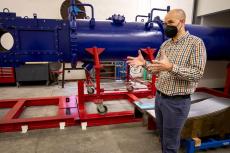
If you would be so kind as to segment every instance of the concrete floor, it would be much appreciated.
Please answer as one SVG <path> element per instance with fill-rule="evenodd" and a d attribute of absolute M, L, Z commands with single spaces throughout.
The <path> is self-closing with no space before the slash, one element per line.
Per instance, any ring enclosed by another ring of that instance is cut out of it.
<path fill-rule="evenodd" d="M 80 126 L 67 127 L 63 130 L 55 129 L 50 129 L 34 130 L 28 131 L 25 135 L 19 132 L 7 133 L 0 133 L 0 153 L 66 153 L 130 153 L 161 153 L 158 137 L 151 131 L 149 131 L 144 127 L 142 123 L 131 123 L 127 124 L 92 127 L 88 127 L 86 131 L 81 130 Z M 20 88 L 14 87 L 0 87 L 0 99 L 10 99 L 24 97 L 36 97 L 59 96 L 61 95 L 66 96 L 75 95 L 77 91 L 76 83 L 66 83 L 64 90 L 59 86 L 21 86 Z M 31 107 L 20 117 L 25 117 L 29 115 L 34 116 L 41 115 L 41 113 L 36 113 L 38 108 Z M 230 148 L 220 148 L 220 149 L 204 151 L 207 153 L 230 153 Z M 56 107 L 44 107 L 41 112 L 46 112 L 43 115 L 52 115 L 56 111 Z M 115 109 L 130 109 L 131 107 L 124 101 L 119 101 L 120 108 L 116 107 Z M 95 107 L 88 103 L 90 111 L 94 112 Z M 0 117 L 8 110 L 6 109 L 0 111 Z M 107 105 L 112 108 L 113 103 L 111 102 Z M 49 109 L 49 112 L 46 110 Z"/>

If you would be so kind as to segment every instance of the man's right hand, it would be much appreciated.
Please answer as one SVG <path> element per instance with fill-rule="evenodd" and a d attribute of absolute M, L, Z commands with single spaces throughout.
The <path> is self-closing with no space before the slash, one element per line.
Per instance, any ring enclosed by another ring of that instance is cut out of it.
<path fill-rule="evenodd" d="M 147 71 L 153 74 L 158 74 L 160 72 L 158 71 L 154 68 L 153 64 L 148 64 L 146 67 Z"/>
<path fill-rule="evenodd" d="M 133 57 L 129 56 L 127 58 L 127 64 L 131 65 L 132 66 L 136 66 L 134 67 L 138 66 L 142 66 L 146 64 L 146 62 L 143 57 L 141 52 L 139 49 L 138 54 L 138 56 L 137 57 Z"/>

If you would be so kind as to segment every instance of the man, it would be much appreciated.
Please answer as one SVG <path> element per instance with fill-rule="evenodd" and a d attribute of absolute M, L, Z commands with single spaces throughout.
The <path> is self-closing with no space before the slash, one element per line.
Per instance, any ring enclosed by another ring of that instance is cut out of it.
<path fill-rule="evenodd" d="M 180 9 L 174 9 L 167 13 L 165 17 L 165 35 L 170 38 L 162 44 L 155 61 L 151 61 L 151 64 L 147 64 L 142 55 L 140 51 L 138 57 L 128 57 L 127 64 L 135 66 L 142 66 L 146 67 L 149 71 L 157 75 L 157 80 L 155 84 L 157 91 L 156 95 L 155 104 L 156 121 L 157 125 L 160 135 L 161 144 L 163 153 L 177 153 L 179 149 L 180 143 L 180 134 L 189 113 L 191 100 L 190 95 L 194 92 L 197 85 L 203 74 L 206 62 L 206 51 L 205 46 L 202 40 L 197 37 L 192 35 L 185 31 L 185 21 L 186 17 L 184 11 Z"/>

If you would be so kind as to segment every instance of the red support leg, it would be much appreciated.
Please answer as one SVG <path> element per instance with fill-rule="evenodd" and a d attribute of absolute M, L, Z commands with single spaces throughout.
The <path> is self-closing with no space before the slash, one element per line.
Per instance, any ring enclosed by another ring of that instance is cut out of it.
<path fill-rule="evenodd" d="M 151 90 L 154 97 L 156 93 L 155 80 L 156 82 L 156 76 L 152 74 L 152 79 Z"/>
<path fill-rule="evenodd" d="M 96 93 L 97 97 L 96 102 L 101 103 L 102 100 L 100 100 L 101 91 L 100 82 L 100 70 L 102 67 L 102 65 L 100 63 L 99 55 L 106 49 L 102 48 L 92 47 L 94 48 L 86 48 L 86 52 L 87 51 L 94 56 L 94 65 L 95 69 L 96 85 Z"/>
<path fill-rule="evenodd" d="M 93 85 L 90 80 L 91 78 L 90 79 L 90 74 L 87 70 L 86 72 L 86 85 L 88 86 L 92 86 Z"/>
<path fill-rule="evenodd" d="M 150 61 L 151 63 L 153 59 L 154 61 L 154 56 L 153 55 L 155 52 L 157 50 L 149 47 L 147 48 L 140 49 L 147 54 L 148 58 Z M 153 96 L 155 96 L 156 90 L 155 83 L 156 79 L 156 75 L 152 74 L 152 82 L 150 88 L 152 92 Z"/>
<path fill-rule="evenodd" d="M 85 111 L 84 100 L 85 102 L 84 95 L 84 81 L 83 80 L 79 80 L 78 83 L 78 104 L 79 114 L 80 118 L 84 117 L 86 113 Z"/>
<path fill-rule="evenodd" d="M 230 95 L 230 62 L 227 67 L 227 72 L 226 81 L 225 85 L 224 92 L 226 95 Z"/>

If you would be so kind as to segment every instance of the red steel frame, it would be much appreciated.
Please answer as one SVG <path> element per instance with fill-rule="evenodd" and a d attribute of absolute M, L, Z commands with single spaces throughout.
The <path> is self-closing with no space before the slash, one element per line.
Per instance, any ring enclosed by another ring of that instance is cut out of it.
<path fill-rule="evenodd" d="M 99 56 L 104 50 L 104 48 L 100 48 L 94 47 L 92 48 L 87 48 L 86 51 L 90 53 L 94 58 L 94 62 L 96 81 L 96 94 L 85 94 L 84 91 L 84 80 L 79 80 L 78 83 L 78 98 L 79 114 L 81 122 L 87 122 L 88 127 L 89 126 L 93 126 L 100 125 L 113 124 L 131 122 L 140 121 L 140 119 L 138 119 L 134 118 L 134 111 L 109 112 L 103 115 L 99 114 L 89 114 L 86 112 L 85 103 L 91 101 L 92 101 L 97 104 L 97 103 L 106 102 L 106 100 L 125 99 L 126 99 L 131 103 L 138 99 L 139 98 L 149 97 L 149 96 L 153 97 L 155 94 L 156 89 L 154 84 L 155 80 L 155 78 L 153 75 L 152 79 L 152 83 L 147 84 L 147 90 L 137 91 L 127 92 L 129 91 L 120 92 L 122 91 L 116 91 L 108 93 L 104 93 L 100 86 L 100 69 L 104 66 L 100 64 L 100 60 Z M 150 48 L 145 48 L 147 49 L 142 49 L 148 56 L 149 60 L 153 60 L 153 54 L 155 50 Z M 129 70 L 129 65 L 127 68 L 127 83 L 130 79 Z M 90 82 L 86 80 L 86 84 Z M 89 75 L 87 75 L 87 78 L 89 78 Z"/>
<path fill-rule="evenodd" d="M 75 95 L 70 97 L 63 97 L 41 98 L 18 99 L 6 100 L 1 100 L 0 103 L 0 108 L 10 108 L 10 110 L 1 118 L 0 119 L 0 132 L 6 132 L 19 131 L 21 130 L 21 126 L 26 125 L 28 126 L 28 129 L 48 128 L 59 127 L 59 122 L 65 122 L 65 125 L 68 126 L 74 125 L 77 123 L 76 120 L 79 120 L 79 117 L 77 109 L 76 99 Z M 58 108 L 57 114 L 54 116 L 42 117 L 24 118 L 20 118 L 20 116 L 23 111 L 26 107 L 35 106 L 46 106 L 49 105 L 56 105 Z M 67 109 L 68 109 L 71 115 L 66 115 L 66 113 Z"/>
<path fill-rule="evenodd" d="M 230 62 L 227 67 L 227 75 L 226 79 L 224 92 L 226 95 L 230 95 Z"/>
<path fill-rule="evenodd" d="M 27 125 L 29 130 L 31 129 L 59 127 L 59 122 L 65 122 L 66 126 L 76 125 L 81 122 L 87 122 L 88 126 L 121 123 L 140 121 L 140 119 L 134 119 L 134 111 L 129 111 L 113 112 L 107 113 L 103 115 L 97 114 L 87 114 L 85 107 L 85 103 L 89 101 L 93 101 L 96 103 L 100 103 L 107 100 L 126 99 L 130 101 L 131 103 L 137 100 L 142 97 L 154 96 L 156 90 L 154 85 L 155 79 L 154 75 L 151 83 L 147 84 L 147 90 L 134 91 L 130 92 L 122 92 L 118 91 L 110 93 L 104 93 L 104 91 L 100 86 L 100 69 L 102 66 L 100 63 L 99 55 L 105 50 L 102 48 L 98 48 L 97 47 L 85 49 L 94 56 L 95 67 L 96 73 L 96 94 L 91 95 L 89 94 L 84 94 L 84 82 L 90 84 L 89 80 L 89 76 L 87 73 L 87 80 L 78 80 L 78 96 L 64 97 L 33 98 L 21 99 L 0 100 L 0 108 L 8 108 L 10 109 L 4 116 L 0 118 L 0 132 L 4 132 L 19 131 L 23 125 Z M 45 106 L 47 105 L 55 105 L 58 107 L 58 111 L 55 116 L 41 117 L 23 118 L 19 118 L 25 107 L 36 106 Z M 153 60 L 154 49 L 147 48 L 142 50 L 148 55 L 150 60 Z M 127 72 L 127 80 L 130 81 L 129 70 L 129 66 Z M 71 115 L 66 114 L 68 109 Z"/>
<path fill-rule="evenodd" d="M 97 114 L 87 114 L 85 107 L 85 102 L 92 101 L 96 103 L 100 103 L 107 100 L 122 99 L 126 99 L 131 103 L 141 98 L 152 96 L 154 96 L 156 89 L 154 85 L 155 77 L 153 74 L 152 78 L 152 82 L 147 85 L 147 90 L 127 91 L 123 92 L 117 91 L 106 93 L 104 91 L 100 86 L 100 69 L 102 66 L 100 63 L 99 55 L 105 50 L 102 48 L 98 48 L 94 47 L 86 49 L 88 52 L 94 56 L 95 67 L 96 73 L 96 94 L 92 94 L 92 95 L 84 93 L 84 83 L 91 83 L 88 81 L 89 77 L 87 74 L 87 80 L 78 80 L 78 96 L 64 97 L 38 98 L 34 98 L 24 99 L 24 98 L 13 100 L 0 100 L 0 108 L 11 108 L 0 120 L 0 132 L 4 132 L 17 131 L 21 130 L 21 126 L 27 125 L 29 129 L 47 128 L 58 127 L 60 122 L 65 122 L 66 126 L 76 125 L 81 122 L 87 122 L 89 126 L 122 123 L 138 121 L 141 120 L 134 118 L 134 111 L 109 112 L 103 115 Z M 47 105 L 54 105 L 58 106 L 58 113 L 54 116 L 43 117 L 23 118 L 19 118 L 25 107 L 36 106 L 45 106 Z M 227 76 L 226 80 L 224 93 L 208 88 L 197 88 L 196 91 L 200 91 L 208 93 L 216 96 L 230 98 L 230 63 L 227 68 Z M 153 60 L 153 54 L 155 50 L 150 48 L 146 48 L 141 50 L 147 54 L 150 61 Z M 129 72 L 129 65 L 127 68 L 127 83 L 131 78 Z M 70 114 L 68 116 L 67 109 Z"/>

